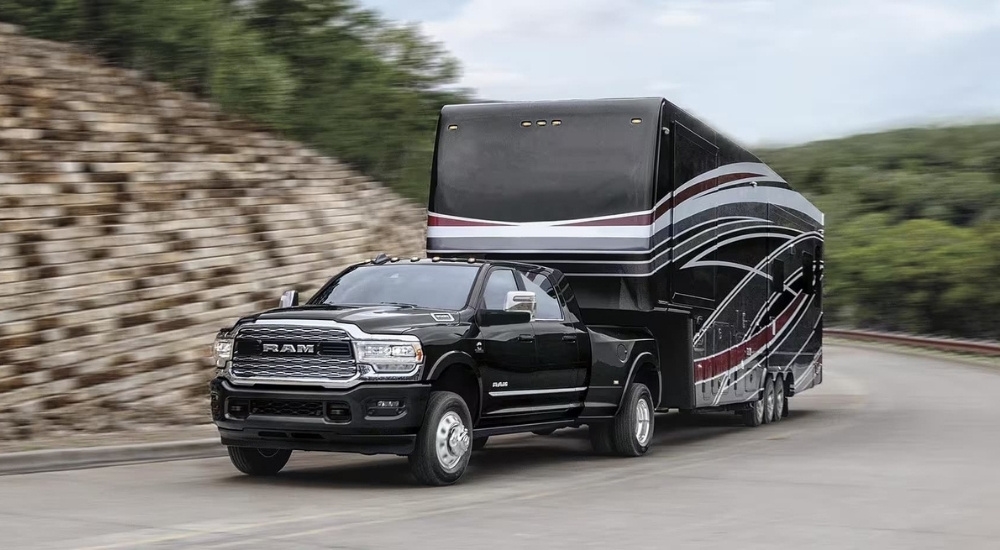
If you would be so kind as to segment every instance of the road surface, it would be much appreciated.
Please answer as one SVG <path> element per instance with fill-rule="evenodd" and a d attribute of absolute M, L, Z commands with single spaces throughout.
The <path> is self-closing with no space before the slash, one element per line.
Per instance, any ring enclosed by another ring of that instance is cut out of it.
<path fill-rule="evenodd" d="M 548 437 L 518 436 L 495 438 L 474 460 L 461 484 L 445 488 L 420 488 L 409 477 L 405 458 L 297 453 L 279 478 L 259 480 L 239 475 L 224 458 L 0 477 L 0 548 L 353 548 L 568 549 L 897 548 L 1000 549 L 1000 371 L 851 347 L 827 346 L 825 384 L 792 400 L 792 415 L 780 423 L 753 429 L 742 428 L 734 415 L 699 415 L 688 419 L 672 414 L 657 417 L 657 444 L 647 456 L 636 459 L 592 457 L 584 430 L 565 430 Z"/>

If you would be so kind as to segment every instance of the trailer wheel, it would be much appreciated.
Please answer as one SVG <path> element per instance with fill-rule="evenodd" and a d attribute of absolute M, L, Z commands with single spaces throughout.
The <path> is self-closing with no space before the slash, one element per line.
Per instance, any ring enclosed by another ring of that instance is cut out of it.
<path fill-rule="evenodd" d="M 785 395 L 784 381 L 783 377 L 776 377 L 774 381 L 774 410 L 772 420 L 772 422 L 778 422 L 784 417 L 784 413 L 787 402 Z"/>
<path fill-rule="evenodd" d="M 621 408 L 618 413 L 610 424 L 610 436 L 613 448 L 616 454 L 629 457 L 640 456 L 647 452 L 653 439 L 654 421 L 654 412 L 652 399 L 650 391 L 644 384 L 635 383 L 627 389 Z"/>
<path fill-rule="evenodd" d="M 751 403 L 749 407 L 741 411 L 742 418 L 745 426 L 750 427 L 758 427 L 764 422 L 765 406 L 763 396 Z"/>
<path fill-rule="evenodd" d="M 292 450 L 272 449 L 264 449 L 229 446 L 228 453 L 232 463 L 242 473 L 252 476 L 272 476 L 277 474 L 286 464 L 291 454 Z"/>
<path fill-rule="evenodd" d="M 421 427 L 418 433 L 414 451 L 409 457 L 411 471 L 418 481 L 427 485 L 439 486 L 452 484 L 459 480 L 465 472 L 471 455 L 472 439 L 471 431 L 472 423 L 471 415 L 465 401 L 456 393 L 445 391 L 436 391 L 431 394 Z"/>
<path fill-rule="evenodd" d="M 592 448 L 595 453 L 601 455 L 610 455 L 613 451 L 613 444 L 610 433 L 610 425 L 607 423 L 596 423 L 588 425 L 588 430 Z"/>
<path fill-rule="evenodd" d="M 773 381 L 769 375 L 765 380 L 764 385 L 764 393 L 763 397 L 764 407 L 764 414 L 763 423 L 768 424 L 772 422 L 774 418 L 775 404 L 775 394 Z"/>

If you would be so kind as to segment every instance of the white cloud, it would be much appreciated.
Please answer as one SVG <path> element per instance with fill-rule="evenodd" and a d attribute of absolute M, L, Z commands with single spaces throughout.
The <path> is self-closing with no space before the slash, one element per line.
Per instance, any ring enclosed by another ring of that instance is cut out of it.
<path fill-rule="evenodd" d="M 697 27 L 702 25 L 708 21 L 704 14 L 691 9 L 675 8 L 669 8 L 659 13 L 654 19 L 654 23 L 661 27 Z"/>
<path fill-rule="evenodd" d="M 734 137 L 748 143 L 763 139 L 783 142 L 831 136 L 901 120 L 962 112 L 998 113 L 1000 76 L 990 69 L 1000 48 L 1000 30 L 1000 0 L 696 0 L 467 0 L 444 18 L 423 23 L 426 32 L 441 42 L 464 63 L 464 84 L 478 89 L 481 98 L 510 100 L 663 95 Z"/>

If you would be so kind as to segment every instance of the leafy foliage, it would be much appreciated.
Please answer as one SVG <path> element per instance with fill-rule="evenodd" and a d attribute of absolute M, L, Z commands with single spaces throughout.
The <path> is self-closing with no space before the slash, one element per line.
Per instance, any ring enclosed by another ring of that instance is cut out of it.
<path fill-rule="evenodd" d="M 380 18 L 376 13 L 359 8 L 352 0 L 77 0 L 0 0 L 0 19 L 21 25 L 33 36 L 83 43 L 112 61 L 216 101 L 229 113 L 246 117 L 343 160 L 414 198 L 426 199 L 437 111 L 446 103 L 465 101 L 466 92 L 452 88 L 459 74 L 458 63 L 437 44 L 426 40 L 415 27 L 395 25 Z"/>
<path fill-rule="evenodd" d="M 761 152 L 763 158 L 827 213 L 826 304 L 831 323 L 919 333 L 1000 339 L 1000 288 L 995 284 L 1000 271 L 1000 124 L 931 129 L 910 129 L 814 143 L 802 146 Z"/>

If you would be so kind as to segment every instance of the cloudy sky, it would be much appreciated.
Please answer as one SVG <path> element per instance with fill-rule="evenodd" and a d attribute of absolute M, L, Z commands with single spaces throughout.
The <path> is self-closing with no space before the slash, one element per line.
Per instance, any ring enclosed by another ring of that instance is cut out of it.
<path fill-rule="evenodd" d="M 419 22 L 427 35 L 443 43 L 463 64 L 463 84 L 476 89 L 480 98 L 507 100 L 616 97 L 663 95 L 745 144 L 792 143 L 896 126 L 1000 117 L 1000 0 L 361 0 L 392 19 Z"/>

